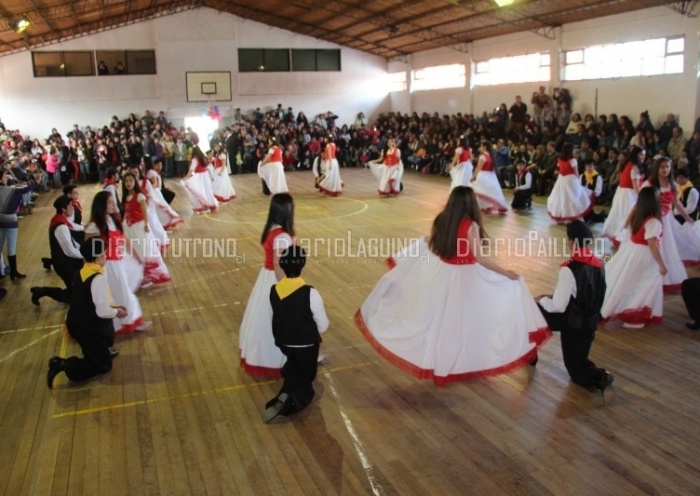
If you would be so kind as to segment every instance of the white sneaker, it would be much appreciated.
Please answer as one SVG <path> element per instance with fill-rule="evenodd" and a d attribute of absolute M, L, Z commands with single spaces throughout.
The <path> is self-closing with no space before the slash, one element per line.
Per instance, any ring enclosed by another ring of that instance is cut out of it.
<path fill-rule="evenodd" d="M 623 328 L 627 328 L 634 329 L 644 328 L 645 325 L 643 323 L 637 324 L 635 324 L 624 322 L 622 326 Z"/>
<path fill-rule="evenodd" d="M 135 329 L 135 331 L 140 332 L 146 331 L 147 329 L 151 327 L 152 323 L 152 321 L 144 321 L 140 326 Z"/>
<path fill-rule="evenodd" d="M 323 363 L 325 360 L 325 355 L 320 353 L 319 354 L 317 359 L 317 363 Z"/>

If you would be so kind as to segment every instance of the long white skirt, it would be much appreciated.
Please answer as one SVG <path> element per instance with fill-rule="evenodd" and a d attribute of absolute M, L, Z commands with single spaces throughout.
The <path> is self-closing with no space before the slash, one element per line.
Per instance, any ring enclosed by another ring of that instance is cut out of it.
<path fill-rule="evenodd" d="M 660 240 L 660 253 L 665 265 L 667 269 L 667 274 L 663 276 L 663 290 L 667 293 L 679 292 L 683 281 L 688 278 L 688 274 L 681 258 L 679 252 L 673 232 L 673 222 L 677 222 L 670 212 L 662 217 L 663 234 Z"/>
<path fill-rule="evenodd" d="M 171 281 L 171 277 L 162 257 L 158 240 L 154 238 L 153 233 L 144 231 L 144 220 L 131 225 L 124 223 L 123 227 L 125 235 L 131 240 L 131 244 L 133 248 L 139 255 L 144 262 L 143 268 L 143 278 L 142 285 L 149 284 L 161 284 Z"/>
<path fill-rule="evenodd" d="M 195 173 L 186 180 L 181 181 L 181 185 L 185 188 L 192 203 L 193 209 L 196 213 L 203 213 L 209 211 L 216 211 L 218 207 L 218 203 L 213 193 L 212 183 L 211 178 L 208 172 L 203 172 L 199 173 Z"/>
<path fill-rule="evenodd" d="M 692 223 L 685 222 L 682 226 L 673 216 L 670 220 L 671 228 L 681 260 L 687 266 L 694 266 L 700 264 L 700 221 L 696 221 Z"/>
<path fill-rule="evenodd" d="M 396 256 L 394 268 L 382 277 L 356 314 L 355 321 L 361 331 L 376 350 L 394 365 L 419 378 L 431 378 L 439 386 L 455 381 L 477 379 L 507 373 L 529 364 L 537 355 L 537 349 L 552 335 L 530 292 L 522 279 L 513 281 L 478 264 L 464 265 L 449 265 L 430 252 L 424 238 Z M 494 302 L 509 302 L 496 308 Z"/>
<path fill-rule="evenodd" d="M 506 214 L 508 211 L 508 207 L 497 177 L 496 173 L 492 171 L 480 171 L 474 181 L 470 185 L 476 194 L 479 207 L 484 213 L 491 213 Z"/>
<path fill-rule="evenodd" d="M 236 198 L 236 194 L 230 178 L 228 174 L 226 174 L 226 169 L 222 167 L 220 170 L 215 170 L 213 186 L 213 193 L 215 197 L 219 202 L 224 203 L 228 202 Z M 219 172 L 223 169 L 223 174 Z"/>
<path fill-rule="evenodd" d="M 120 333 L 129 333 L 135 331 L 137 327 L 143 324 L 143 316 L 141 307 L 137 297 L 134 293 L 140 285 L 143 272 L 143 266 L 130 256 L 126 255 L 119 261 L 107 260 L 104 266 L 105 273 L 113 302 L 117 305 L 126 307 L 127 311 L 127 315 L 123 318 L 114 317 L 113 322 L 115 332 Z M 133 281 L 139 281 L 134 289 Z"/>
<path fill-rule="evenodd" d="M 606 292 L 601 314 L 604 322 L 618 320 L 630 324 L 657 324 L 661 323 L 663 311 L 663 278 L 648 246 L 633 243 L 629 238 L 622 242 L 617 252 L 606 265 Z"/>
<path fill-rule="evenodd" d="M 258 168 L 258 174 L 265 182 L 271 194 L 284 193 L 288 192 L 288 189 L 283 166 L 281 162 L 268 162 L 264 164 L 259 161 Z"/>
<path fill-rule="evenodd" d="M 272 332 L 272 310 L 270 302 L 270 293 L 272 286 L 277 283 L 274 271 L 262 268 L 254 286 L 246 307 L 239 332 L 240 365 L 246 373 L 254 377 L 280 377 L 285 357 L 275 344 Z"/>
<path fill-rule="evenodd" d="M 571 174 L 564 176 L 559 176 L 556 181 L 550 194 L 547 199 L 547 209 L 548 213 L 552 219 L 558 222 L 566 222 L 582 218 L 592 210 L 594 203 L 593 201 L 594 193 L 580 184 L 579 180 L 575 174 Z"/>
<path fill-rule="evenodd" d="M 378 164 L 373 162 L 369 162 L 370 169 L 375 177 L 379 181 L 378 190 L 379 194 L 383 196 L 395 195 L 399 195 L 401 191 L 401 183 L 404 170 L 403 165 L 400 161 L 396 166 L 387 166 L 382 163 Z"/>
<path fill-rule="evenodd" d="M 332 159 L 329 161 L 325 161 L 324 168 L 325 172 L 322 180 L 318 182 L 317 187 L 318 189 L 327 195 L 332 196 L 337 196 L 342 194 L 343 183 L 340 176 L 339 165 L 337 159 Z"/>
<path fill-rule="evenodd" d="M 152 199 L 148 199 L 147 206 L 148 223 L 153 238 L 158 242 L 158 246 L 161 252 L 167 248 L 169 244 L 169 238 L 163 225 L 157 215 L 157 207 L 155 203 Z"/>
<path fill-rule="evenodd" d="M 469 186 L 473 172 L 473 166 L 471 161 L 466 161 L 458 164 L 450 170 L 449 175 L 450 173 L 451 181 L 450 192 L 455 188 L 459 186 Z"/>
<path fill-rule="evenodd" d="M 623 229 L 629 215 L 636 204 L 637 198 L 637 194 L 632 188 L 620 188 L 618 187 L 613 198 L 612 205 L 604 224 L 602 234 L 603 236 L 615 241 L 618 234 Z"/>
<path fill-rule="evenodd" d="M 158 188 L 152 188 L 151 200 L 156 205 L 156 214 L 158 219 L 163 227 L 164 230 L 171 230 L 179 224 L 184 222 L 181 216 L 171 208 L 163 196 L 161 190 Z"/>

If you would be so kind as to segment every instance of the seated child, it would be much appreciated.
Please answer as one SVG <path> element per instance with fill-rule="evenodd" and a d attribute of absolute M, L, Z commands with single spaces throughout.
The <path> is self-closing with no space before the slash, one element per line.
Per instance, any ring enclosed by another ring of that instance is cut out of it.
<path fill-rule="evenodd" d="M 266 404 L 266 409 L 262 416 L 263 422 L 268 423 L 279 415 L 287 416 L 297 412 L 308 406 L 314 397 L 313 381 L 316 377 L 320 343 L 321 339 L 320 334 L 327 330 L 329 323 L 320 294 L 312 287 L 306 284 L 300 276 L 306 260 L 306 254 L 302 247 L 292 246 L 283 253 L 279 260 L 279 265 L 286 276 L 271 288 L 270 299 L 273 312 L 272 329 L 275 343 L 286 357 L 286 361 L 282 368 L 283 384 L 277 395 Z"/>
<path fill-rule="evenodd" d="M 526 167 L 525 160 L 519 156 L 516 161 L 516 168 L 515 187 L 513 191 L 514 195 L 511 206 L 514 210 L 531 208 L 531 198 L 533 193 L 532 182 L 532 176 Z"/>

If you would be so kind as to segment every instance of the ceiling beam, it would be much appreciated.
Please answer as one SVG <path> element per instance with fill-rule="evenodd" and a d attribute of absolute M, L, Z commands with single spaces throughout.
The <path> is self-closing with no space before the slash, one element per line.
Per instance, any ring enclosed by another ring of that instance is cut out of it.
<path fill-rule="evenodd" d="M 336 33 L 316 25 L 303 22 L 298 19 L 290 23 L 290 20 L 274 14 L 262 11 L 246 5 L 241 5 L 234 1 L 212 0 L 205 0 L 204 4 L 208 7 L 227 12 L 238 16 L 267 24 L 273 26 L 330 41 L 331 35 Z M 389 52 L 391 56 L 402 55 L 405 53 L 379 42 L 370 42 L 366 40 L 352 36 L 346 35 L 340 35 L 338 43 L 347 46 L 372 53 L 380 52 L 382 53 Z M 320 33 L 318 36 L 313 33 Z"/>
<path fill-rule="evenodd" d="M 58 35 L 56 31 L 51 24 L 46 18 L 43 14 L 42 10 L 38 7 L 34 1 L 35 0 L 30 0 L 30 2 L 35 11 L 37 15 L 46 25 L 54 36 L 55 37 L 59 36 Z"/>

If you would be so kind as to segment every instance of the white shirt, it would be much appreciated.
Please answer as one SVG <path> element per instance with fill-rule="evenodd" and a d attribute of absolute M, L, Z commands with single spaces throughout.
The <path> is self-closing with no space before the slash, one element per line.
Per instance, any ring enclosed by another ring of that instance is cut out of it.
<path fill-rule="evenodd" d="M 539 304 L 547 311 L 551 313 L 563 313 L 566 309 L 569 303 L 571 297 L 576 297 L 577 293 L 577 288 L 575 279 L 572 271 L 567 267 L 562 267 L 559 272 L 558 280 L 552 297 L 544 297 L 540 299 Z"/>
<path fill-rule="evenodd" d="M 75 241 L 72 237 L 68 228 L 65 224 L 60 224 L 54 231 L 54 235 L 60 246 L 64 254 L 69 257 L 82 260 L 83 258 Z"/>
<path fill-rule="evenodd" d="M 525 184 L 521 186 L 517 186 L 514 191 L 521 191 L 528 190 L 531 188 L 532 184 L 532 177 L 530 172 L 526 172 L 525 177 Z"/>
<path fill-rule="evenodd" d="M 692 188 L 688 196 L 685 209 L 688 214 L 694 213 L 697 208 L 698 204 L 698 200 L 700 195 L 696 188 Z"/>
<path fill-rule="evenodd" d="M 111 319 L 117 317 L 117 309 L 112 307 L 109 296 L 109 290 L 107 280 L 105 276 L 100 273 L 93 278 L 91 285 L 91 292 L 92 298 L 98 317 L 106 319 Z"/>

